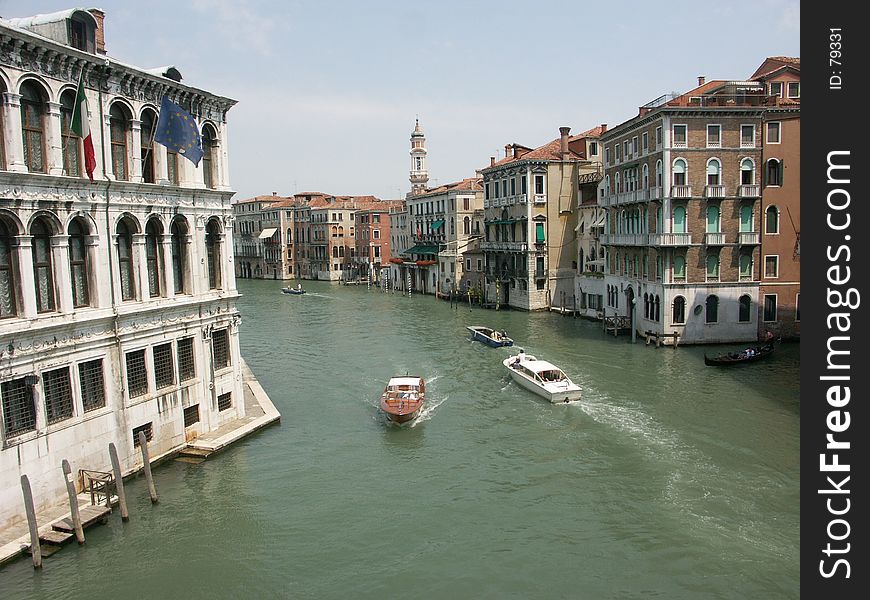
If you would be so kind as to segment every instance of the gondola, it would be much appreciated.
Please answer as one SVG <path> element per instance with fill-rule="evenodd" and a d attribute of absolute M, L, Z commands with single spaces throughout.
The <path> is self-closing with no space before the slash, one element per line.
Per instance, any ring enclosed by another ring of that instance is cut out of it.
<path fill-rule="evenodd" d="M 772 343 L 761 346 L 755 346 L 739 352 L 731 352 L 710 357 L 705 353 L 704 358 L 705 365 L 710 366 L 726 366 L 754 362 L 758 361 L 770 355 L 774 350 L 774 346 Z"/>

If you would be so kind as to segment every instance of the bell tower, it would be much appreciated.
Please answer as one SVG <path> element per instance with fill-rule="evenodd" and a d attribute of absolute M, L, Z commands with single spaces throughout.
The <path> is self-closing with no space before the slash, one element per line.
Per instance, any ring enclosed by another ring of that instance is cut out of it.
<path fill-rule="evenodd" d="M 427 188 L 427 183 L 429 178 L 426 161 L 427 155 L 427 151 L 425 147 L 425 137 L 419 125 L 419 119 L 416 119 L 415 128 L 410 137 L 411 147 L 410 152 L 411 162 L 410 175 L 409 179 L 411 183 L 411 195 L 417 195 L 425 192 Z"/>

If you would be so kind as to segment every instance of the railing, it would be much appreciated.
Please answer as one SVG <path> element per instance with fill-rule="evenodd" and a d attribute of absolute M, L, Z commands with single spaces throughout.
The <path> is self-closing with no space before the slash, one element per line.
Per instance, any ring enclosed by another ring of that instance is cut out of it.
<path fill-rule="evenodd" d="M 602 244 L 609 245 L 638 246 L 647 245 L 648 241 L 648 234 L 603 234 L 600 240 Z"/>
<path fill-rule="evenodd" d="M 692 194 L 691 185 L 673 185 L 671 189 L 670 197 L 675 198 L 691 198 Z"/>
<path fill-rule="evenodd" d="M 546 203 L 547 199 L 545 194 L 534 194 L 533 199 L 534 197 L 534 203 L 539 204 Z"/>
<path fill-rule="evenodd" d="M 706 232 L 705 235 L 705 243 L 708 245 L 725 245 L 725 234 L 721 232 Z"/>
<path fill-rule="evenodd" d="M 740 185 L 738 195 L 742 198 L 752 197 L 756 197 L 760 196 L 760 186 L 757 184 L 750 184 L 748 185 Z"/>
<path fill-rule="evenodd" d="M 481 250 L 486 251 L 500 251 L 521 252 L 525 252 L 528 250 L 528 246 L 527 242 L 507 241 L 490 241 L 486 242 L 481 242 L 480 245 Z"/>
<path fill-rule="evenodd" d="M 659 233 L 655 234 L 649 234 L 649 245 L 666 246 L 684 246 L 691 245 L 691 234 L 685 233 Z"/>
<path fill-rule="evenodd" d="M 741 245 L 759 245 L 759 232 L 739 232 L 738 237 L 738 243 Z"/>
<path fill-rule="evenodd" d="M 724 185 L 707 185 L 705 188 L 705 197 L 710 198 L 721 198 L 725 197 L 725 189 Z"/>
<path fill-rule="evenodd" d="M 662 198 L 662 188 L 661 186 L 658 186 L 650 188 L 650 200 L 654 200 Z"/>
<path fill-rule="evenodd" d="M 114 478 L 112 473 L 88 470 L 81 469 L 79 472 L 83 492 L 89 493 L 92 505 L 104 504 L 109 507 L 114 489 Z"/>

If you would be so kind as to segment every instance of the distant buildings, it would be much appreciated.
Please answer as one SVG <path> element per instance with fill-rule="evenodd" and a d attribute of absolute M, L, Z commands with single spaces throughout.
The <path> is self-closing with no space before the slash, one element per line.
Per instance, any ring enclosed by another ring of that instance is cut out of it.
<path fill-rule="evenodd" d="M 534 310 L 550 309 L 593 318 L 617 317 L 639 335 L 677 335 L 681 343 L 743 342 L 767 335 L 800 336 L 799 207 L 800 60 L 772 56 L 746 81 L 698 79 L 698 85 L 687 93 L 662 96 L 640 107 L 638 116 L 610 129 L 604 124 L 572 137 L 568 127 L 560 127 L 558 138 L 535 149 L 515 143 L 505 145 L 505 157 L 461 181 L 430 188 L 425 135 L 418 119 L 410 137 L 410 191 L 403 202 L 379 203 L 376 198 L 298 194 L 287 199 L 258 197 L 234 205 L 243 232 L 236 245 L 237 269 L 246 277 L 300 277 L 332 280 L 351 277 L 377 280 L 382 269 L 389 287 L 426 294 L 471 296 L 489 306 Z M 287 268 L 276 269 L 279 256 Z"/>
<path fill-rule="evenodd" d="M 111 59 L 104 48 L 104 14 L 99 10 L 72 9 L 48 15 L 0 21 L 0 90 L 4 99 L 0 120 L 0 353 L 0 528 L 22 518 L 20 476 L 28 474 L 39 510 L 66 492 L 59 464 L 66 458 L 77 469 L 109 471 L 108 443 L 116 444 L 124 473 L 141 466 L 137 434 L 144 432 L 153 458 L 180 449 L 189 441 L 245 414 L 238 334 L 240 321 L 230 239 L 233 224 L 227 166 L 226 115 L 236 101 L 186 85 L 176 68 L 140 69 Z M 198 165 L 150 140 L 164 93 L 191 112 L 202 135 L 204 156 Z M 89 110 L 88 117 L 96 158 L 93 184 L 87 181 L 83 140 L 70 131 L 80 73 Z"/>

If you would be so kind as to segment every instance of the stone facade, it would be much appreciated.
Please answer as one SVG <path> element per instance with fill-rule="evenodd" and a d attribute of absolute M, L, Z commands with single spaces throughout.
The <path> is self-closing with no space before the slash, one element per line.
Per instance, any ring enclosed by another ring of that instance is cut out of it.
<path fill-rule="evenodd" d="M 0 528 L 22 519 L 20 477 L 28 474 L 38 511 L 66 493 L 59 465 L 67 458 L 77 475 L 79 469 L 110 471 L 108 443 L 116 444 L 124 473 L 142 467 L 135 434 L 145 432 L 152 457 L 176 451 L 191 439 L 244 415 L 238 335 L 239 317 L 230 236 L 233 226 L 226 152 L 226 114 L 235 101 L 184 85 L 160 72 L 138 69 L 94 52 L 102 38 L 103 15 L 73 10 L 55 14 L 57 26 L 33 36 L 28 19 L 0 21 L 0 86 L 3 97 L 0 163 L 0 411 Z M 150 131 L 164 93 L 191 110 L 203 134 L 205 155 L 199 166 L 150 142 Z M 69 110 L 81 72 L 85 86 L 96 157 L 94 184 L 84 174 L 82 140 L 69 136 Z M 84 23 L 92 37 L 76 42 L 67 38 L 70 22 Z"/>

